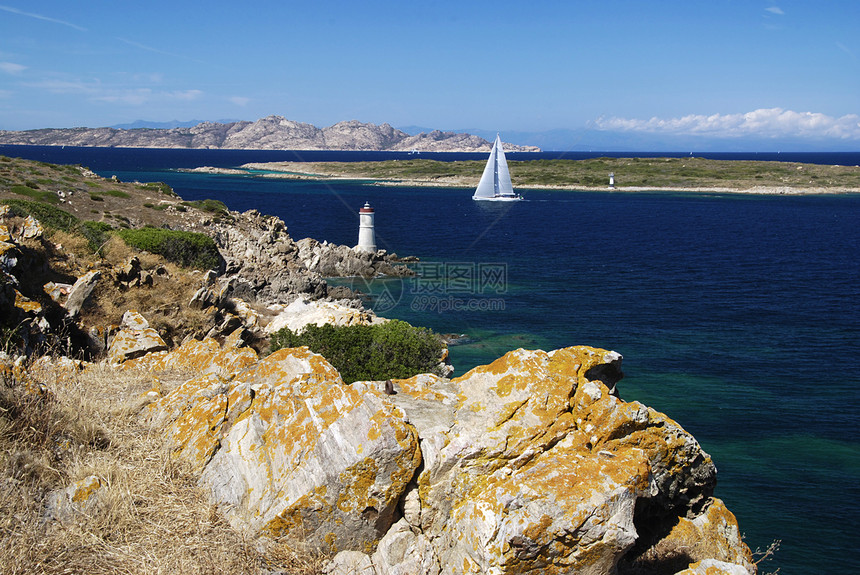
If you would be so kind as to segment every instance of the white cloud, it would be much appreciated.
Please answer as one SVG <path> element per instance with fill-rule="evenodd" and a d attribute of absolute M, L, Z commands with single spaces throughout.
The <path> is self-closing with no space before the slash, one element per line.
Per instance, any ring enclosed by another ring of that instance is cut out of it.
<path fill-rule="evenodd" d="M 229 101 L 241 107 L 246 106 L 250 102 L 250 98 L 246 97 L 238 96 L 228 97 Z"/>
<path fill-rule="evenodd" d="M 180 54 L 170 52 L 129 39 L 121 37 L 116 37 L 117 40 L 141 50 L 180 59 L 188 60 L 193 62 L 204 63 L 202 61 Z"/>
<path fill-rule="evenodd" d="M 785 14 L 782 9 L 776 6 L 772 6 L 765 9 L 768 12 L 772 14 L 779 15 L 783 15 Z"/>
<path fill-rule="evenodd" d="M 151 89 L 144 88 L 132 89 L 108 90 L 92 96 L 93 100 L 110 103 L 115 103 L 135 106 L 139 106 L 147 103 L 151 101 L 153 93 Z"/>
<path fill-rule="evenodd" d="M 131 88 L 111 86 L 107 86 L 98 80 L 86 81 L 78 79 L 71 80 L 52 79 L 26 85 L 30 87 L 58 94 L 80 94 L 93 101 L 124 105 L 139 106 L 155 102 L 193 101 L 203 96 L 204 92 L 196 89 L 169 91 L 157 91 L 150 88 Z"/>
<path fill-rule="evenodd" d="M 17 74 L 21 72 L 26 69 L 26 66 L 10 62 L 0 62 L 0 71 L 5 72 L 11 74 Z"/>
<path fill-rule="evenodd" d="M 96 82 L 92 82 L 88 83 L 80 80 L 71 80 L 47 79 L 38 82 L 24 84 L 28 87 L 39 89 L 54 93 L 63 94 L 86 93 L 93 93 L 99 90 L 100 84 Z"/>
<path fill-rule="evenodd" d="M 19 15 L 50 22 L 70 27 L 83 32 L 87 32 L 87 29 L 72 23 L 42 15 L 34 13 L 25 12 L 15 8 L 3 5 L 0 5 L 0 10 Z"/>
<path fill-rule="evenodd" d="M 164 79 L 163 74 L 159 73 L 136 73 L 131 76 L 132 81 L 141 83 L 158 84 L 163 83 Z"/>
<path fill-rule="evenodd" d="M 841 42 L 836 42 L 836 46 L 841 50 L 850 56 L 851 58 L 856 60 L 857 58 L 853 51 Z"/>
<path fill-rule="evenodd" d="M 189 90 L 168 92 L 154 91 L 148 88 L 138 88 L 134 89 L 110 89 L 98 94 L 94 94 L 92 99 L 99 101 L 136 106 L 147 104 L 156 101 L 191 101 L 200 97 L 203 93 L 202 91 L 193 89 Z"/>
<path fill-rule="evenodd" d="M 166 98 L 171 99 L 184 100 L 189 101 L 197 99 L 204 94 L 201 90 L 191 89 L 190 90 L 176 91 L 163 94 Z"/>
<path fill-rule="evenodd" d="M 711 137 L 792 137 L 848 139 L 860 139 L 860 116 L 851 114 L 836 118 L 821 113 L 799 112 L 777 108 L 757 110 L 742 114 L 689 115 L 679 118 L 661 118 L 653 117 L 647 120 L 618 118 L 600 118 L 595 122 L 598 130 L 681 135 L 699 135 Z"/>

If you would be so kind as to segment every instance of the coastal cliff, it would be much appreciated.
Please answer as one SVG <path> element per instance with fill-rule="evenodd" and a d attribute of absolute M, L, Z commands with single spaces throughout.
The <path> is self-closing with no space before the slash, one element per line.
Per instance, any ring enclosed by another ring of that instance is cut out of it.
<path fill-rule="evenodd" d="M 146 128 L 130 129 L 102 128 L 83 128 L 44 129 L 21 131 L 0 131 L 0 144 L 19 145 L 55 145 L 97 147 L 166 148 L 289 150 L 399 151 L 454 152 L 481 152 L 490 150 L 492 144 L 477 136 L 461 133 L 434 131 L 412 136 L 387 124 L 378 125 L 356 121 L 344 121 L 325 128 L 319 128 L 310 124 L 289 120 L 281 116 L 269 116 L 252 122 L 244 121 L 226 123 L 204 122 L 192 127 L 161 129 Z M 537 147 L 508 145 L 507 151 L 541 151 Z"/>
<path fill-rule="evenodd" d="M 61 428 L 51 423 L 40 440 L 41 458 L 3 448 L 4 487 L 16 496 L 0 499 L 5 515 L 32 526 L 28 536 L 50 545 L 23 545 L 18 562 L 36 553 L 31 565 L 99 565 L 100 572 L 173 572 L 204 557 L 219 557 L 209 571 L 222 571 L 237 558 L 219 556 L 221 547 L 206 537 L 236 537 L 240 556 L 253 558 L 234 572 L 292 572 L 283 549 L 299 549 L 322 558 L 310 572 L 386 574 L 616 573 L 620 575 L 754 573 L 756 568 L 734 516 L 715 495 L 716 465 L 695 439 L 668 416 L 621 396 L 622 358 L 617 352 L 581 345 L 550 351 L 517 349 L 454 380 L 426 373 L 398 380 L 346 382 L 326 358 L 300 346 L 266 354 L 267 327 L 324 322 L 351 324 L 382 322 L 352 299 L 336 298 L 322 277 L 336 273 L 409 273 L 395 257 L 384 254 L 357 255 L 347 247 L 290 238 L 284 221 L 252 210 L 241 214 L 213 204 L 183 202 L 165 187 L 104 180 L 79 167 L 58 167 L 9 159 L 2 164 L 7 181 L 22 175 L 39 188 L 28 188 L 35 201 L 17 202 L 22 188 L 0 187 L 0 300 L 8 353 L 0 353 L 0 397 L 4 429 L 36 430 L 58 402 L 67 401 L 76 421 L 91 407 L 80 400 L 86 393 L 107 405 L 92 426 Z M 179 231 L 205 235 L 217 249 L 216 270 L 192 270 L 122 243 L 117 234 L 152 220 Z M 153 525 L 155 493 L 179 479 L 192 487 L 164 526 L 136 539 L 127 533 Z M 93 463 L 121 442 L 118 420 L 124 421 L 130 436 L 163 441 L 134 460 L 101 467 Z M 176 531 L 183 546 L 190 533 L 199 538 L 191 558 L 157 570 L 150 562 L 163 549 L 137 548 L 170 539 Z M 105 231 L 104 226 L 69 225 L 109 202 L 99 221 L 113 230 L 90 245 L 80 230 Z M 129 482 L 135 474 L 160 478 L 146 489 Z M 52 544 L 61 548 L 46 560 L 37 556 Z M 206 509 L 186 520 L 180 507 Z M 121 562 L 126 555 L 140 557 L 132 568 Z M 56 533 L 83 533 L 65 542 Z M 25 491 L 40 476 L 39 493 Z M 132 519 L 115 519 L 125 505 Z M 10 507 L 18 500 L 28 501 L 26 509 Z"/>

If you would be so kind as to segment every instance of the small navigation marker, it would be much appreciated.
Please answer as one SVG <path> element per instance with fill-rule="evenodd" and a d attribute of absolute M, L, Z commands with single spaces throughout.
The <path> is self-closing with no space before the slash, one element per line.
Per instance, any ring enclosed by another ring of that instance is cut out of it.
<path fill-rule="evenodd" d="M 609 189 L 615 189 L 614 174 L 614 172 L 610 172 L 609 177 Z"/>

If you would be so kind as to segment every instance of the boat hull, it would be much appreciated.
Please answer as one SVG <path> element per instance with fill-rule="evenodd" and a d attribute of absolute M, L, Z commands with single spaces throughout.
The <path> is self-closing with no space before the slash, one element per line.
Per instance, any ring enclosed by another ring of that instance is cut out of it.
<path fill-rule="evenodd" d="M 519 201 L 523 200 L 523 196 L 505 196 L 487 197 L 483 197 L 473 196 L 472 199 L 476 201 L 491 201 L 504 202 Z"/>

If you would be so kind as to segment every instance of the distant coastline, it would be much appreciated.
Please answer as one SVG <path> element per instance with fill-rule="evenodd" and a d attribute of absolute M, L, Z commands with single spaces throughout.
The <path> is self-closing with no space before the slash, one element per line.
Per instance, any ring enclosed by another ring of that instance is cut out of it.
<path fill-rule="evenodd" d="M 776 181 L 784 176 L 772 174 L 772 162 L 758 162 L 761 173 L 739 175 L 733 180 L 731 173 L 720 175 L 721 185 L 699 185 L 692 176 L 686 185 L 671 184 L 671 180 L 677 176 L 673 169 L 684 170 L 691 159 L 653 159 L 673 164 L 652 184 L 620 185 L 597 185 L 581 182 L 540 183 L 540 174 L 531 174 L 528 182 L 518 185 L 515 177 L 515 186 L 524 189 L 572 191 L 598 191 L 623 193 L 656 192 L 774 195 L 816 195 L 853 194 L 860 193 L 860 167 L 820 166 L 809 164 L 799 164 L 791 169 L 805 173 L 816 172 L 808 177 L 819 178 L 818 172 L 831 172 L 836 168 L 849 172 L 851 185 L 834 185 L 834 179 L 828 180 L 825 185 L 804 185 L 798 181 Z M 366 162 L 347 163 L 339 162 L 276 162 L 248 163 L 236 168 L 225 168 L 206 166 L 183 170 L 187 172 L 232 175 L 250 175 L 256 177 L 295 180 L 347 180 L 389 186 L 456 188 L 471 188 L 477 185 L 480 174 L 479 169 L 481 162 L 467 162 L 474 165 L 470 173 L 450 175 L 450 164 L 427 161 L 428 165 L 435 163 L 440 165 L 438 172 L 420 176 L 407 175 L 415 162 L 374 162 L 386 165 L 387 171 L 369 170 Z M 725 169 L 726 161 L 694 159 L 714 173 Z M 512 171 L 520 164 L 528 164 L 529 162 L 512 163 Z M 750 178 L 754 181 L 760 179 L 761 183 L 750 185 Z M 709 173 L 700 177 L 706 181 Z"/>

